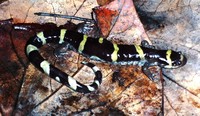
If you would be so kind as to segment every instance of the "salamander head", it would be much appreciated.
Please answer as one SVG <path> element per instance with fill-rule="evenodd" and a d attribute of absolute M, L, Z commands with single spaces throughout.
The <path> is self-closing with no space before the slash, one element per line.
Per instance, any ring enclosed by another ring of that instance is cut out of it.
<path fill-rule="evenodd" d="M 176 52 L 171 50 L 167 50 L 166 52 L 165 50 L 165 55 L 162 55 L 162 57 L 159 57 L 159 65 L 164 68 L 178 68 L 185 65 L 187 61 L 187 58 L 180 52 Z"/>

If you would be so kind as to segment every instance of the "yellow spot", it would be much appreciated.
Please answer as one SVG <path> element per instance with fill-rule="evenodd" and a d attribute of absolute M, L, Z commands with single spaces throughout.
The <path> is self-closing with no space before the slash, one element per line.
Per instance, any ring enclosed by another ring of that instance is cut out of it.
<path fill-rule="evenodd" d="M 103 42 L 103 38 L 101 36 L 99 39 L 99 43 L 102 44 Z"/>
<path fill-rule="evenodd" d="M 60 32 L 60 37 L 59 44 L 62 44 L 64 41 L 65 34 L 67 30 L 65 29 L 61 29 Z"/>
<path fill-rule="evenodd" d="M 180 58 L 181 56 L 180 61 L 182 61 L 184 60 L 184 57 L 181 53 L 181 55 Z"/>
<path fill-rule="evenodd" d="M 37 37 L 41 39 L 43 45 L 46 44 L 46 38 L 44 37 L 44 33 L 43 32 L 39 32 L 38 34 L 37 32 Z"/>
<path fill-rule="evenodd" d="M 55 77 L 56 81 L 60 82 L 60 78 L 57 76 Z"/>
<path fill-rule="evenodd" d="M 117 61 L 118 57 L 118 53 L 119 49 L 117 45 L 118 44 L 113 43 L 114 50 L 112 54 L 111 53 L 111 58 L 113 62 Z"/>
<path fill-rule="evenodd" d="M 100 84 L 98 80 L 96 80 L 93 82 L 97 84 L 98 87 Z"/>
<path fill-rule="evenodd" d="M 77 88 L 77 83 L 75 79 L 70 76 L 68 76 L 68 82 L 70 86 L 71 89 L 76 90 Z"/>
<path fill-rule="evenodd" d="M 88 85 L 87 87 L 89 91 L 94 91 L 96 90 L 92 87 Z"/>
<path fill-rule="evenodd" d="M 26 52 L 28 56 L 29 54 L 29 53 L 33 51 L 37 50 L 39 49 L 35 46 L 30 44 L 26 47 Z"/>
<path fill-rule="evenodd" d="M 134 45 L 138 54 L 139 54 L 141 60 L 144 60 L 146 58 L 144 57 L 145 55 L 143 51 L 139 45 Z"/>
<path fill-rule="evenodd" d="M 172 52 L 172 50 L 167 50 L 166 55 L 166 57 L 168 64 L 169 69 L 171 66 L 172 68 L 172 61 L 170 57 Z"/>
<path fill-rule="evenodd" d="M 47 75 L 51 74 L 50 73 L 50 66 L 49 62 L 48 62 L 44 60 L 44 62 L 43 60 L 40 64 L 40 66 Z"/>
<path fill-rule="evenodd" d="M 85 42 L 86 44 L 87 38 L 89 36 L 85 35 L 84 34 L 83 39 L 80 43 L 78 50 L 80 53 L 84 50 Z"/>

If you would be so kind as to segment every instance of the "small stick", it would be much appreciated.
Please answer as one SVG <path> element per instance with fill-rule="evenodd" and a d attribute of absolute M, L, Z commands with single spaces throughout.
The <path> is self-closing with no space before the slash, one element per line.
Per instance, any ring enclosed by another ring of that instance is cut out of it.
<path fill-rule="evenodd" d="M 58 14 L 46 13 L 40 12 L 38 12 L 33 14 L 40 16 L 45 16 L 56 17 L 61 18 L 72 19 L 81 21 L 90 22 L 94 23 L 95 21 L 92 19 L 85 18 L 74 16 L 64 15 Z"/>
<path fill-rule="evenodd" d="M 159 115 L 164 116 L 164 80 L 162 72 L 162 68 L 160 71 L 160 77 L 162 88 L 161 93 L 162 91 L 162 101 L 161 110 L 161 114 Z"/>

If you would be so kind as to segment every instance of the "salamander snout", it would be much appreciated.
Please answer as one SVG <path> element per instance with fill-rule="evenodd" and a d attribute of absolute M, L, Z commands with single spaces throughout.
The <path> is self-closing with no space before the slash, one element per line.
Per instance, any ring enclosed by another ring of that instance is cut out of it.
<path fill-rule="evenodd" d="M 178 52 L 175 53 L 179 55 L 180 56 L 176 59 L 174 59 L 174 62 L 172 59 L 172 68 L 177 68 L 183 66 L 187 63 L 187 58 L 180 52 L 176 53 Z"/>
<path fill-rule="evenodd" d="M 161 62 L 166 62 L 163 64 L 163 68 L 178 68 L 185 65 L 187 62 L 187 58 L 180 52 L 176 52 L 171 50 L 167 50 L 166 53 L 166 57 L 164 58 L 158 58 L 163 61 Z"/>

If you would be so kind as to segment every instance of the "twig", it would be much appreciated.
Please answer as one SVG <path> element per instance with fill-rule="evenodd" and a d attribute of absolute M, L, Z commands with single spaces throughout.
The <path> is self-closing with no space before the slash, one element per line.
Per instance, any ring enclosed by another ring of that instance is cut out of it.
<path fill-rule="evenodd" d="M 74 16 L 64 15 L 58 14 L 46 13 L 42 12 L 38 12 L 33 14 L 36 14 L 34 15 L 43 16 L 56 17 L 61 18 L 72 19 L 82 21 L 94 23 L 95 21 L 92 19 L 85 18 Z"/>

